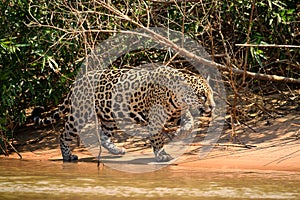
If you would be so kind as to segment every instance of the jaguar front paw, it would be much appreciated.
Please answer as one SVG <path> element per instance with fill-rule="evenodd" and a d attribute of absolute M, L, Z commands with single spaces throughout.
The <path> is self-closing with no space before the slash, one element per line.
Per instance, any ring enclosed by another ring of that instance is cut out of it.
<path fill-rule="evenodd" d="M 122 148 L 115 146 L 111 148 L 106 148 L 111 154 L 116 155 L 124 155 L 126 152 L 125 148 Z"/>
<path fill-rule="evenodd" d="M 163 150 L 165 149 L 162 149 L 156 152 L 154 152 L 155 154 L 155 160 L 158 162 L 167 162 L 173 159 L 172 156 L 171 156 L 167 153 Z"/>
<path fill-rule="evenodd" d="M 121 148 L 117 146 L 111 141 L 109 137 L 105 136 L 102 136 L 101 139 L 101 143 L 104 148 L 108 150 L 111 154 L 116 155 L 124 155 L 126 152 L 125 148 Z"/>

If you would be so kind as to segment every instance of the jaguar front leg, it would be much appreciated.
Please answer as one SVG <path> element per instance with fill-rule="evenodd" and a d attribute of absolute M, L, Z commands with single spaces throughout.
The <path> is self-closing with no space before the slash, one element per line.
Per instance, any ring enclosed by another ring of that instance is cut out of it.
<path fill-rule="evenodd" d="M 99 119 L 99 124 L 101 124 L 99 127 L 99 131 L 101 143 L 102 146 L 112 154 L 115 155 L 124 155 L 126 152 L 125 148 L 122 148 L 115 145 L 111 140 L 112 134 L 113 136 L 113 131 L 111 130 L 117 129 L 117 128 L 114 122 L 103 121 L 102 123 Z"/>
<path fill-rule="evenodd" d="M 111 141 L 110 137 L 109 137 L 102 133 L 100 133 L 101 145 L 106 149 L 112 154 L 117 155 L 124 155 L 126 152 L 125 148 L 121 148 L 117 146 Z"/>
<path fill-rule="evenodd" d="M 150 134 L 150 140 L 154 155 L 155 155 L 155 160 L 158 162 L 167 162 L 173 159 L 163 148 L 164 144 L 164 138 L 162 133 L 164 125 L 164 124 L 170 116 L 165 112 L 164 108 L 160 105 L 156 105 L 151 108 L 152 109 L 149 115 L 149 119 L 148 130 Z"/>
<path fill-rule="evenodd" d="M 178 139 L 187 137 L 188 136 L 191 134 L 194 128 L 194 119 L 190 111 L 188 110 L 187 109 L 181 117 L 181 119 L 180 128 L 176 131 L 175 135 Z"/>
<path fill-rule="evenodd" d="M 151 144 L 153 148 L 153 152 L 155 156 L 155 160 L 158 162 L 167 162 L 173 159 L 172 156 L 165 152 L 164 148 L 163 147 L 164 144 L 162 134 L 155 134 L 150 137 Z"/>

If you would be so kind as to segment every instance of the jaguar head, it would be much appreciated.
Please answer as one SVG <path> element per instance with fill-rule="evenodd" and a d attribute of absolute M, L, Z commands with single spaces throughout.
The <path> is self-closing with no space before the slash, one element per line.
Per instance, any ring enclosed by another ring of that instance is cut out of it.
<path fill-rule="evenodd" d="M 194 93 L 197 97 L 197 105 L 194 106 L 196 106 L 203 112 L 207 114 L 212 114 L 213 110 L 214 111 L 216 104 L 214 100 L 214 98 L 213 91 L 209 83 L 210 79 L 210 77 L 209 77 L 206 79 L 201 76 L 197 75 L 193 75 L 192 77 L 191 75 L 191 82 Z"/>

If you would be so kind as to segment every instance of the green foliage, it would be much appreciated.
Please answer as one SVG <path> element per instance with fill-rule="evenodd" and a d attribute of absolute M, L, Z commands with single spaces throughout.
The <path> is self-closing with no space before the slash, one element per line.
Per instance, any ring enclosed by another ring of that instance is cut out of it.
<path fill-rule="evenodd" d="M 74 77 L 75 60 L 79 58 L 80 46 L 76 40 L 64 41 L 61 38 L 63 34 L 62 32 L 48 28 L 41 28 L 39 27 L 31 28 L 27 25 L 31 22 L 29 11 L 29 1 L 22 1 L 14 0 L 12 1 L 3 1 L 0 7 L 0 12 L 4 14 L 0 17 L 0 94 L 1 98 L 0 117 L 0 130 L 7 132 L 26 121 L 25 109 L 36 105 L 53 104 L 58 104 L 62 96 L 67 89 L 69 82 L 68 77 Z M 47 17 L 47 13 L 41 9 L 36 9 L 33 14 L 37 16 L 42 20 Z M 48 8 L 45 3 L 41 8 L 44 6 Z"/>

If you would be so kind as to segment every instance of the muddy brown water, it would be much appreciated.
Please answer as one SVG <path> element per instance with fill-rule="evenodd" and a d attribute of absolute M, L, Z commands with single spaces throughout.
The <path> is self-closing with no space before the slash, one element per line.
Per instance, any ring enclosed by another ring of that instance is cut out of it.
<path fill-rule="evenodd" d="M 97 163 L 91 162 L 64 163 L 60 161 L 29 161 L 9 159 L 0 159 L 0 199 L 20 199 L 24 200 L 29 199 L 76 199 L 80 200 L 91 199 L 169 199 L 175 200 L 180 199 L 259 199 L 300 199 L 300 172 L 262 171 L 247 171 L 198 169 L 197 171 L 178 169 L 174 166 L 165 167 L 153 172 L 136 174 L 123 172 L 112 169 L 106 166 L 97 167 Z"/>

